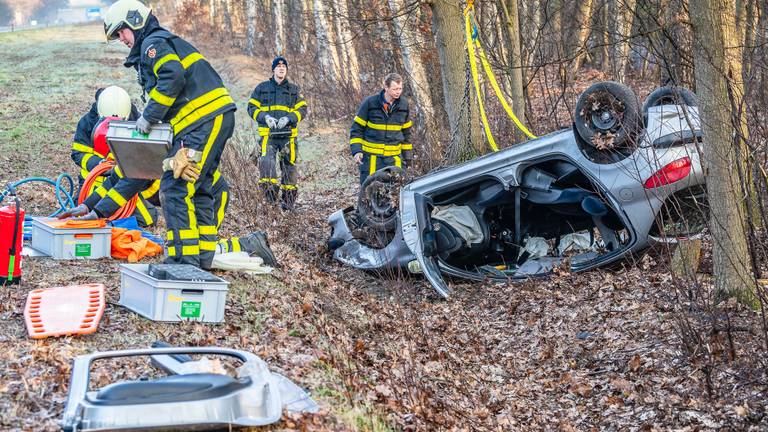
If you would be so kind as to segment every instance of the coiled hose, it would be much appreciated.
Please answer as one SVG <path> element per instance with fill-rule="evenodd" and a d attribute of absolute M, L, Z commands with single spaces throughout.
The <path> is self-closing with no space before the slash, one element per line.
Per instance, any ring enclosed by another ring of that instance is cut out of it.
<path fill-rule="evenodd" d="M 0 203 L 9 195 L 15 196 L 18 187 L 27 183 L 38 182 L 49 184 L 53 186 L 59 206 L 57 210 L 50 214 L 49 217 L 54 217 L 63 212 L 76 205 L 73 197 L 74 193 L 74 182 L 70 174 L 62 173 L 54 180 L 48 178 L 38 177 L 29 177 L 8 185 L 5 190 L 0 191 Z M 31 216 L 25 216 L 24 225 L 24 239 L 29 239 L 31 236 L 31 226 L 32 220 Z"/>
<path fill-rule="evenodd" d="M 109 159 L 101 162 L 93 169 L 89 173 L 85 179 L 80 191 L 78 198 L 78 204 L 82 204 L 88 196 L 97 178 L 114 168 L 115 162 Z M 125 204 L 112 215 L 106 218 L 106 219 L 111 221 L 128 217 L 132 215 L 136 208 L 138 199 L 138 195 L 134 195 Z"/>

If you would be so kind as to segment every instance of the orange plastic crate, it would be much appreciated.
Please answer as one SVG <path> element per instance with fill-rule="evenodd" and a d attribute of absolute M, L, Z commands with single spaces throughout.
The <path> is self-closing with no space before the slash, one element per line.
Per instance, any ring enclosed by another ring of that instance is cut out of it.
<path fill-rule="evenodd" d="M 95 332 L 105 309 L 105 286 L 101 284 L 80 285 L 33 290 L 29 293 L 24 312 L 25 321 L 29 336 L 34 339 L 40 339 L 53 336 L 88 334 Z"/>

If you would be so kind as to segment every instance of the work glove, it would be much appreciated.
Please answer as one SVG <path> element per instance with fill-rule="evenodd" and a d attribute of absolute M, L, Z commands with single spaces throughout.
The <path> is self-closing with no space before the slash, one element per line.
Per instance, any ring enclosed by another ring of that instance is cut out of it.
<path fill-rule="evenodd" d="M 277 124 L 277 129 L 281 129 L 285 128 L 288 124 L 290 120 L 287 116 L 284 116 L 280 118 Z"/>
<path fill-rule="evenodd" d="M 180 148 L 173 157 L 165 159 L 163 162 L 163 167 L 164 171 L 172 171 L 175 179 L 181 178 L 186 181 L 192 183 L 198 179 L 200 174 L 197 164 L 201 159 L 202 155 L 201 152 L 192 149 Z"/>
<path fill-rule="evenodd" d="M 151 127 L 151 123 L 147 120 L 143 116 L 140 116 L 136 122 L 136 130 L 144 134 L 149 134 Z"/>
<path fill-rule="evenodd" d="M 73 217 L 78 217 L 83 216 L 87 214 L 91 211 L 85 204 L 81 204 L 61 213 L 56 217 L 59 219 L 65 219 Z"/>
<path fill-rule="evenodd" d="M 93 210 L 92 210 L 85 214 L 85 215 L 74 217 L 73 220 L 95 220 L 100 218 L 97 213 Z"/>
<path fill-rule="evenodd" d="M 266 115 L 265 118 L 265 122 L 270 129 L 276 129 L 277 127 L 277 119 L 269 115 Z"/>
<path fill-rule="evenodd" d="M 357 165 L 362 165 L 363 161 L 363 153 L 361 152 L 357 152 L 353 157 Z"/>

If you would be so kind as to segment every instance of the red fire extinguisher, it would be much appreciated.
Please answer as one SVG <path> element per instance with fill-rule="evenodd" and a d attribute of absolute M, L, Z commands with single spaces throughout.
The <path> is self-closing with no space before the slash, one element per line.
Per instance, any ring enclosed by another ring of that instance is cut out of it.
<path fill-rule="evenodd" d="M 23 225 L 25 212 L 21 207 L 17 197 L 13 195 L 15 201 L 12 205 L 0 207 L 0 283 L 5 284 L 11 284 L 18 283 L 21 278 L 21 255 L 23 236 Z"/>

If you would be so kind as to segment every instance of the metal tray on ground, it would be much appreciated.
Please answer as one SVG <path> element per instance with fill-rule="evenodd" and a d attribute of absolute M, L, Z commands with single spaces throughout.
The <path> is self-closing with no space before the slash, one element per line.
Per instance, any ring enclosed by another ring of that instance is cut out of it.
<path fill-rule="evenodd" d="M 143 134 L 135 129 L 135 122 L 129 121 L 110 121 L 107 135 L 107 142 L 118 166 L 126 178 L 141 179 L 158 179 L 163 175 L 162 162 L 167 156 L 173 142 L 173 133 L 170 125 L 163 123 L 153 125 L 149 134 Z"/>

